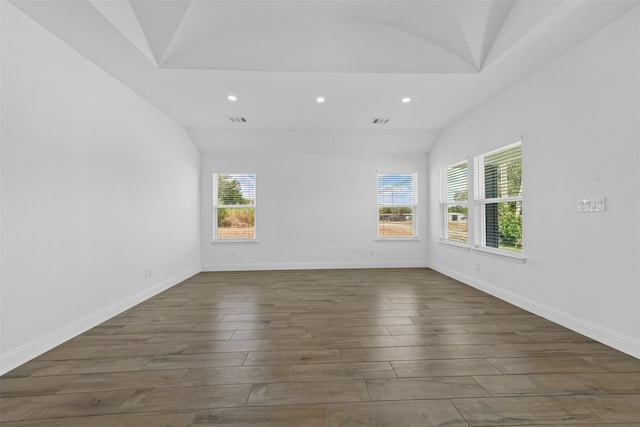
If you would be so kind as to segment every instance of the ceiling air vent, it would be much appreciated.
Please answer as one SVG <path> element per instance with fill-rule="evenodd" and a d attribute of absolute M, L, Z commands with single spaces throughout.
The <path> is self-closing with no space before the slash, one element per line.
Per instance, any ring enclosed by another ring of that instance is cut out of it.
<path fill-rule="evenodd" d="M 392 119 L 389 117 L 376 117 L 371 120 L 372 125 L 373 124 L 387 124 Z"/>
<path fill-rule="evenodd" d="M 247 123 L 247 119 L 244 117 L 235 116 L 233 117 L 228 117 L 231 122 L 234 123 Z"/>

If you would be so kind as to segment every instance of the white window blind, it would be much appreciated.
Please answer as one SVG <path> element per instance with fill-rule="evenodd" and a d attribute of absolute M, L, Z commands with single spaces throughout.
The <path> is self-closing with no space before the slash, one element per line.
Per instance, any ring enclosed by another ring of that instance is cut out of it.
<path fill-rule="evenodd" d="M 214 225 L 214 239 L 218 240 L 233 239 L 255 239 L 256 182 L 256 173 L 213 173 Z"/>
<path fill-rule="evenodd" d="M 522 141 L 518 142 L 488 153 L 475 157 L 474 161 L 475 179 L 474 201 L 480 215 L 476 216 L 476 246 L 493 249 L 521 253 L 523 249 L 522 231 L 523 205 L 522 154 Z"/>
<path fill-rule="evenodd" d="M 416 220 L 417 208 L 417 174 L 413 173 L 394 173 L 390 174 L 377 174 L 377 181 L 378 228 L 378 237 L 385 238 L 405 238 L 417 236 Z"/>
<path fill-rule="evenodd" d="M 441 190 L 441 204 L 444 218 L 442 236 L 446 240 L 464 243 L 468 243 L 468 163 L 466 160 L 454 164 L 442 169 L 441 174 L 442 185 Z"/>

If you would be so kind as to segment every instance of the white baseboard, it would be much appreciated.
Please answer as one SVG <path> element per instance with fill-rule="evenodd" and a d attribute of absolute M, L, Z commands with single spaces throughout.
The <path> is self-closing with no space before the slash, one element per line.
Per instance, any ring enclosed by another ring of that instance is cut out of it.
<path fill-rule="evenodd" d="M 436 271 L 512 304 L 572 330 L 634 357 L 640 358 L 640 341 L 564 312 L 557 309 L 497 287 L 473 277 L 465 275 L 442 265 L 430 264 L 429 267 Z"/>
<path fill-rule="evenodd" d="M 50 350 L 76 336 L 125 311 L 157 294 L 162 292 L 200 272 L 200 268 L 194 268 L 166 279 L 140 292 L 136 293 L 80 319 L 21 346 L 0 356 L 0 375 L 5 373 Z"/>
<path fill-rule="evenodd" d="M 202 271 L 210 272 L 221 271 L 249 271 L 272 270 L 292 270 L 335 269 L 361 269 L 384 268 L 424 268 L 428 267 L 428 262 L 421 260 L 411 260 L 413 261 L 355 262 L 331 262 L 315 263 L 311 262 L 299 263 L 269 263 L 227 264 L 211 264 L 203 265 Z"/>
<path fill-rule="evenodd" d="M 317 269 L 384 268 L 421 268 L 428 267 L 473 287 L 561 325 L 640 359 L 640 341 L 571 315 L 535 301 L 510 292 L 443 266 L 431 264 L 423 261 L 392 262 L 300 263 L 273 263 L 204 265 L 201 271 L 231 271 Z M 0 375 L 11 370 L 101 323 L 200 272 L 197 267 L 165 280 L 153 286 L 119 301 L 9 352 L 0 356 Z"/>

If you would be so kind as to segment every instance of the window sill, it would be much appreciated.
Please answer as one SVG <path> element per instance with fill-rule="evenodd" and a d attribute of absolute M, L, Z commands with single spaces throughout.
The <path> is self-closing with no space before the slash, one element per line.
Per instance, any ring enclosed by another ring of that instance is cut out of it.
<path fill-rule="evenodd" d="M 258 239 L 214 239 L 209 241 L 212 244 L 222 244 L 233 243 L 231 244 L 240 243 L 244 243 L 242 244 L 251 243 L 258 243 Z"/>
<path fill-rule="evenodd" d="M 459 249 L 461 250 L 468 251 L 470 250 L 470 247 L 468 243 L 465 243 L 451 240 L 443 239 L 441 237 L 440 242 L 441 244 Z"/>
<path fill-rule="evenodd" d="M 413 236 L 411 237 L 376 237 L 375 240 L 377 242 L 394 242 L 411 241 L 416 242 L 414 241 L 418 241 L 421 239 L 417 236 Z"/>
<path fill-rule="evenodd" d="M 525 258 L 524 254 L 516 253 L 512 253 L 505 251 L 501 250 L 497 250 L 481 247 L 473 247 L 472 250 L 481 254 L 507 260 L 514 262 L 521 263 L 525 263 Z"/>

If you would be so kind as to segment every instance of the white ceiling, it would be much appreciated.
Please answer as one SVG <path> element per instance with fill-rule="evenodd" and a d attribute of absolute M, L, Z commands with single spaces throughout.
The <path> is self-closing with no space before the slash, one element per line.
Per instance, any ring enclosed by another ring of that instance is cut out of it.
<path fill-rule="evenodd" d="M 352 0 L 333 1 L 213 0 L 9 0 L 14 5 L 133 90 L 184 125 L 202 151 L 236 151 L 257 149 L 259 130 L 297 132 L 309 129 L 380 132 L 392 130 L 408 132 L 406 151 L 427 151 L 438 132 L 456 119 L 562 53 L 575 44 L 639 4 L 639 0 L 474 0 L 374 1 Z M 370 124 L 373 117 L 392 117 L 387 125 Z M 231 123 L 229 116 L 246 116 L 248 123 Z M 229 138 L 231 130 L 233 135 L 251 135 L 249 139 Z M 229 103 L 226 95 L 235 94 L 239 100 Z M 354 144 L 366 144 L 366 138 L 354 138 Z M 314 102 L 319 95 L 326 98 L 324 105 Z M 409 104 L 400 103 L 406 95 L 413 99 Z M 417 133 L 424 142 L 416 144 Z"/>

